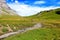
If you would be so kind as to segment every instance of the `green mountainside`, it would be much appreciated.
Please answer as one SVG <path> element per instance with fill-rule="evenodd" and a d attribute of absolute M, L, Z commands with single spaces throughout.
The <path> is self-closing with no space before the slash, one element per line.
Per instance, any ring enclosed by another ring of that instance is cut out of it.
<path fill-rule="evenodd" d="M 60 40 L 60 8 L 59 8 L 52 10 L 47 10 L 49 11 L 45 10 L 47 11 L 43 11 L 35 15 L 27 17 L 20 17 L 19 20 L 16 21 L 17 24 L 18 22 L 21 23 L 19 25 L 23 24 L 22 25 L 24 26 L 25 29 L 28 25 L 29 28 L 30 24 L 32 26 L 37 23 L 42 23 L 42 28 L 37 29 L 28 31 L 27 32 L 15 35 L 5 38 L 4 40 Z M 22 26 L 21 26 L 18 27 L 19 26 L 17 25 L 18 29 L 19 28 L 22 28 Z M 10 23 L 15 22 L 10 20 L 9 19 Z M 6 23 L 6 20 L 5 21 Z M 25 26 L 26 26 L 26 27 L 25 28 Z"/>
<path fill-rule="evenodd" d="M 23 17 L 15 15 L 14 16 L 12 15 L 4 15 L 0 16 L 0 34 L 3 34 L 9 32 L 16 31 L 20 29 L 23 29 L 29 27 L 34 27 L 32 26 L 38 23 L 41 23 L 43 26 L 44 27 L 48 28 L 55 27 L 59 28 L 60 26 L 60 14 L 55 13 L 58 11 L 60 11 L 60 8 L 56 9 L 47 11 L 43 11 L 35 15 L 26 17 Z M 10 29 L 12 30 L 9 30 Z"/>
<path fill-rule="evenodd" d="M 3 34 L 17 31 L 23 29 L 30 27 L 32 27 L 37 24 L 40 23 L 42 24 L 42 28 L 37 29 L 35 30 L 29 31 L 25 33 L 21 34 L 19 34 L 9 37 L 3 40 L 59 40 L 60 40 L 60 8 L 55 9 L 51 10 L 47 10 L 43 11 L 40 12 L 35 15 L 30 16 L 26 17 L 23 17 L 16 14 L 16 12 L 9 7 L 8 6 L 5 1 L 6 0 L 0 0 L 0 35 L 4 35 Z M 13 38 L 14 38 L 15 39 L 13 39 Z M 37 39 L 35 39 L 35 38 L 36 38 Z"/>

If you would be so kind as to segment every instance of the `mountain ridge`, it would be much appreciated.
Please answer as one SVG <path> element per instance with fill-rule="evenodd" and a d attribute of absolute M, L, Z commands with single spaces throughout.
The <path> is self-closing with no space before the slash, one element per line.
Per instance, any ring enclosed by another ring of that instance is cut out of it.
<path fill-rule="evenodd" d="M 7 4 L 5 0 L 0 0 L 0 15 L 17 15 L 15 11 L 10 8 Z"/>

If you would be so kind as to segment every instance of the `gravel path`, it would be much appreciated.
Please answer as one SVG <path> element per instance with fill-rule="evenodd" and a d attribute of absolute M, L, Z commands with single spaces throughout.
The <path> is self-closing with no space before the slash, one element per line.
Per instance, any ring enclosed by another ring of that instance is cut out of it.
<path fill-rule="evenodd" d="M 41 28 L 43 26 L 39 23 L 38 23 L 32 27 L 27 28 L 20 30 L 19 30 L 15 32 L 7 33 L 0 36 L 0 40 L 1 39 L 14 35 L 19 33 L 23 33 L 28 31 L 31 30 Z"/>

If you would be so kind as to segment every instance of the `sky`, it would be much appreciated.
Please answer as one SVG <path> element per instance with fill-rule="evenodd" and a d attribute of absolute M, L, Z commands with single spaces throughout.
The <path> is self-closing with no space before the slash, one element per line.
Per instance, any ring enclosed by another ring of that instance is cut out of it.
<path fill-rule="evenodd" d="M 17 14 L 19 14 L 21 16 L 28 16 L 37 14 L 39 12 L 52 9 L 60 8 L 60 0 L 6 0 L 7 3 L 9 7 L 17 12 Z"/>

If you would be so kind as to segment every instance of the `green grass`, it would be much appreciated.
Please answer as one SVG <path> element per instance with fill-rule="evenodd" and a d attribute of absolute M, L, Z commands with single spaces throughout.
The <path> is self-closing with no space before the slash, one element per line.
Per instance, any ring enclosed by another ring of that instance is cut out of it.
<path fill-rule="evenodd" d="M 31 27 L 37 23 L 33 21 L 28 18 L 17 16 L 5 15 L 1 16 L 0 17 L 0 26 L 4 28 L 2 29 L 3 33 L 3 34 L 10 31 L 7 31 L 7 27 L 6 29 L 7 25 L 8 24 L 13 31 L 15 31 L 29 27 Z M 16 29 L 14 29 L 15 26 Z M 4 29 L 5 31 L 3 31 Z M 0 34 L 2 34 L 1 32 Z"/>
<path fill-rule="evenodd" d="M 52 10 L 48 11 L 50 12 L 44 11 L 35 15 L 26 17 L 23 17 L 16 15 L 11 16 L 13 15 L 1 15 L 0 18 L 0 26 L 5 28 L 1 29 L 6 31 L 3 31 L 3 33 L 8 32 L 6 28 L 7 27 L 7 23 L 13 31 L 15 31 L 29 27 L 31 27 L 37 23 L 42 23 L 43 25 L 43 27 L 48 27 L 46 28 L 53 27 L 57 26 L 55 27 L 60 28 L 60 24 L 59 26 L 60 22 L 60 15 L 56 14 L 56 10 L 57 12 L 59 10 L 60 12 L 60 9 L 58 8 L 59 9 Z M 16 29 L 13 28 L 16 27 Z M 0 32 L 0 34 L 1 34 L 1 33 Z"/>
<path fill-rule="evenodd" d="M 32 31 L 27 31 L 27 32 L 15 35 L 14 35 L 10 37 L 5 38 L 4 40 L 60 40 L 60 28 L 39 28 L 41 29 L 30 30 Z"/>
<path fill-rule="evenodd" d="M 60 8 L 53 10 L 49 10 L 49 12 L 45 11 L 42 12 L 35 15 L 30 16 L 26 17 L 23 17 L 16 15 L 11 16 L 13 15 L 0 15 L 0 28 L 3 27 L 2 30 L 0 30 L 1 31 L 3 32 L 0 32 L 0 35 L 6 33 L 8 33 L 9 32 L 7 28 L 6 29 L 7 25 L 8 24 L 10 28 L 14 31 L 15 31 L 29 27 L 33 27 L 33 25 L 35 25 L 37 23 L 42 23 L 42 28 L 30 31 L 20 34 L 14 35 L 10 37 L 3 39 L 6 40 L 60 40 L 60 15 L 56 14 L 56 11 L 60 11 Z M 4 11 L 9 14 L 10 13 L 6 12 L 7 11 L 3 9 L 3 11 Z M 3 12 L 3 14 L 4 14 L 4 13 Z"/>

